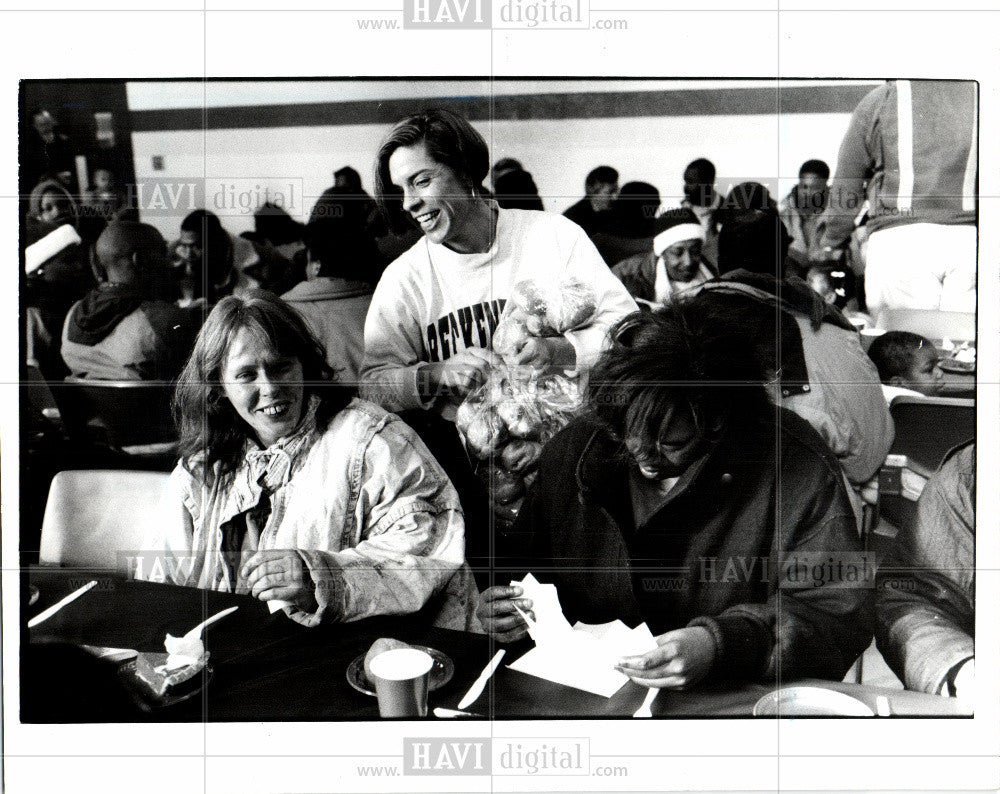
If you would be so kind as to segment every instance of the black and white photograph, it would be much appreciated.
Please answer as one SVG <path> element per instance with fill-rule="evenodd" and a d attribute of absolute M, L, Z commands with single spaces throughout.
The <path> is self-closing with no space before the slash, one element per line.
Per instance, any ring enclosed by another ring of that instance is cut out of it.
<path fill-rule="evenodd" d="M 996 10 L 704 8 L 574 0 L 388 0 L 383 7 L 244 7 L 0 12 L 65 44 L 53 63 L 9 59 L 4 238 L 19 264 L 7 290 L 2 484 L 4 785 L 11 790 L 264 792 L 990 790 L 997 781 L 998 424 L 997 106 L 999 82 L 986 31 Z M 860 58 L 875 31 L 906 18 L 911 45 L 894 40 L 879 57 Z M 923 60 L 919 48 L 953 28 L 971 39 Z M 152 28 L 178 52 L 150 63 Z"/>

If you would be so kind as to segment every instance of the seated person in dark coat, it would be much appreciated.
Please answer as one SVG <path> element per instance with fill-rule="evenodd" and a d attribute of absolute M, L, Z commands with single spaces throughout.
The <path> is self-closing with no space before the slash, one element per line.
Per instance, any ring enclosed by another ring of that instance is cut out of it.
<path fill-rule="evenodd" d="M 613 267 L 612 271 L 622 282 L 636 301 L 648 306 L 695 294 L 703 283 L 715 277 L 716 273 L 702 255 L 705 232 L 695 215 L 687 208 L 667 210 L 653 221 L 655 235 L 649 251 L 626 258 Z"/>
<path fill-rule="evenodd" d="M 612 204 L 619 191 L 619 173 L 611 166 L 599 166 L 588 173 L 585 182 L 586 195 L 563 213 L 566 217 L 578 224 L 590 237 L 609 221 Z"/>
<path fill-rule="evenodd" d="M 98 262 L 107 279 L 70 308 L 63 328 L 61 354 L 73 376 L 104 380 L 168 380 L 176 377 L 192 348 L 200 323 L 199 309 L 185 310 L 163 298 L 168 277 L 166 243 L 153 226 L 132 222 L 118 222 L 108 226 L 98 239 L 95 250 Z"/>
<path fill-rule="evenodd" d="M 629 182 L 622 186 L 609 211 L 607 221 L 589 235 L 608 266 L 612 267 L 630 256 L 650 250 L 656 233 L 654 224 L 657 210 L 661 203 L 660 194 L 655 186 L 642 182 Z"/>
<path fill-rule="evenodd" d="M 698 311 L 685 301 L 625 319 L 612 335 L 614 342 L 590 374 L 589 414 L 574 422 L 548 444 L 541 458 L 538 480 L 522 508 L 515 527 L 525 552 L 496 576 L 516 580 L 529 570 L 541 581 L 555 583 L 566 619 L 598 624 L 618 618 L 632 626 L 644 620 L 657 638 L 658 649 L 619 661 L 618 668 L 639 684 L 652 687 L 687 687 L 703 679 L 841 678 L 872 638 L 871 580 L 836 459 L 808 423 L 768 402 L 758 368 L 739 328 L 720 313 Z M 487 631 L 503 642 L 521 638 L 527 629 L 514 607 L 532 608 L 519 586 L 495 586 L 482 593 L 478 615 Z"/>

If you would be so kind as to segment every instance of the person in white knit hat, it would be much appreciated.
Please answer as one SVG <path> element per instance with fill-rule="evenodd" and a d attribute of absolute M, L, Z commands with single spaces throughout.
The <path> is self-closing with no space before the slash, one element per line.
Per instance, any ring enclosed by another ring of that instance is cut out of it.
<path fill-rule="evenodd" d="M 660 304 L 683 294 L 694 294 L 704 282 L 714 277 L 716 273 L 701 254 L 706 232 L 691 209 L 681 208 L 667 211 L 655 219 L 652 251 L 629 257 L 616 265 L 612 270 L 637 301 L 650 305 Z"/>

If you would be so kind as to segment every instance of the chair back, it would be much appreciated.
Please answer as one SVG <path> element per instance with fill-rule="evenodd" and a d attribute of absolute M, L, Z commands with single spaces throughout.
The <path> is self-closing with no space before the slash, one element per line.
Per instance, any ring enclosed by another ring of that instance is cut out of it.
<path fill-rule="evenodd" d="M 905 454 L 917 472 L 928 476 L 938 468 L 948 452 L 960 444 L 973 439 L 976 432 L 975 399 L 931 397 L 926 398 L 901 396 L 893 400 L 890 410 L 895 426 L 895 437 L 890 454 Z"/>
<path fill-rule="evenodd" d="M 50 384 L 67 432 L 73 440 L 86 441 L 94 440 L 95 433 L 117 450 L 133 446 L 176 442 L 177 435 L 170 408 L 175 385 L 169 382 L 125 381 L 102 381 L 68 377 L 63 381 Z"/>
<path fill-rule="evenodd" d="M 109 470 L 68 470 L 57 473 L 52 481 L 43 519 L 39 557 L 42 564 L 113 570 L 129 573 L 127 553 L 143 549 L 143 540 L 158 519 L 161 509 L 161 499 L 170 475 L 159 472 Z"/>
<path fill-rule="evenodd" d="M 907 460 L 906 468 L 926 480 L 938 469 L 949 451 L 975 438 L 976 425 L 975 400 L 951 398 L 926 398 L 901 396 L 894 399 L 890 407 L 896 433 L 890 454 L 905 455 Z M 912 495 L 906 496 L 903 482 L 898 482 L 886 493 L 879 492 L 878 513 L 895 528 L 904 529 L 912 527 L 917 515 L 916 502 Z M 884 467 L 882 472 L 888 472 L 890 467 Z"/>

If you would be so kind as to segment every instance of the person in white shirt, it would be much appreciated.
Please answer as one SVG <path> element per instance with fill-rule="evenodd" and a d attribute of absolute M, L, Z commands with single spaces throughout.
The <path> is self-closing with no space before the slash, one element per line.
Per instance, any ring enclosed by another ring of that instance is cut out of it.
<path fill-rule="evenodd" d="M 484 140 L 465 119 L 445 110 L 427 110 L 397 122 L 378 152 L 376 171 L 376 197 L 396 226 L 417 224 L 424 236 L 387 267 L 375 291 L 365 325 L 365 355 L 360 378 L 361 396 L 391 411 L 401 413 L 416 428 L 423 427 L 426 440 L 460 491 L 467 524 L 467 558 L 476 567 L 489 565 L 501 539 L 490 519 L 489 495 L 472 470 L 454 422 L 457 409 L 467 395 L 484 382 L 500 358 L 491 350 L 493 336 L 516 285 L 528 279 L 547 287 L 572 277 L 593 289 L 596 310 L 590 323 L 559 336 L 528 339 L 514 357 L 516 366 L 545 371 L 589 370 L 607 344 L 609 327 L 638 308 L 622 284 L 613 276 L 592 242 L 578 225 L 557 213 L 499 208 L 482 183 L 489 173 L 489 151 Z"/>
<path fill-rule="evenodd" d="M 607 331 L 615 322 L 638 308 L 621 283 L 615 278 L 581 228 L 560 215 L 535 211 L 499 209 L 482 184 L 490 169 L 487 144 L 465 119 L 444 110 L 428 110 L 399 121 L 381 146 L 377 162 L 377 199 L 392 218 L 418 224 L 424 236 L 388 267 L 374 293 L 365 328 L 365 357 L 361 377 L 361 394 L 389 410 L 434 409 L 450 420 L 464 397 L 484 380 L 497 359 L 491 349 L 492 337 L 515 284 L 528 279 L 547 284 L 573 277 L 591 286 L 596 296 L 597 311 L 591 324 L 557 337 L 531 339 L 517 354 L 517 363 L 535 368 L 590 369 L 607 343 Z"/>

